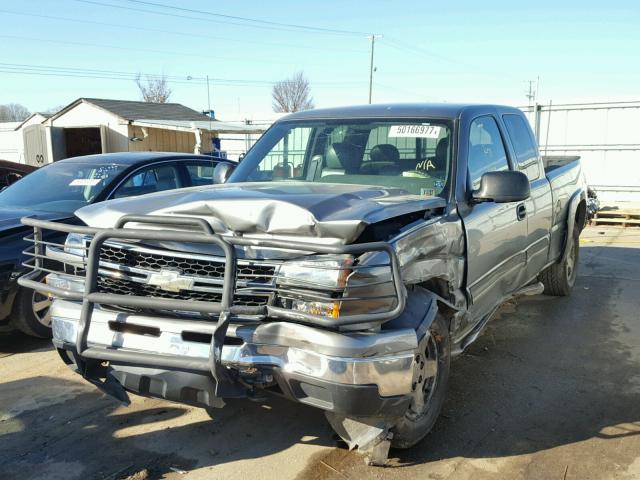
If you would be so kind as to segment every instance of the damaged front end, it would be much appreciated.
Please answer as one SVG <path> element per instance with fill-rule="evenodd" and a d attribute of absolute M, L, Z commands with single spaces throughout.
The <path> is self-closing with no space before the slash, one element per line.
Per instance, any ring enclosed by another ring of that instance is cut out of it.
<path fill-rule="evenodd" d="M 222 407 L 226 398 L 257 397 L 266 391 L 325 410 L 331 424 L 350 446 L 366 452 L 375 464 L 386 456 L 395 420 L 402 417 L 414 401 L 418 374 L 415 354 L 437 311 L 437 296 L 417 286 L 433 266 L 427 258 L 437 249 L 443 258 L 459 247 L 453 242 L 429 248 L 420 247 L 420 237 L 446 241 L 437 219 L 403 227 L 393 241 L 370 241 L 348 244 L 244 235 L 216 235 L 207 221 L 193 216 L 122 216 L 111 228 L 71 226 L 25 218 L 22 223 L 34 227 L 32 258 L 27 264 L 33 271 L 20 279 L 20 284 L 56 298 L 51 308 L 54 343 L 67 363 L 71 364 L 84 378 L 121 402 L 128 403 L 128 392 L 201 406 Z M 453 286 L 459 279 L 457 262 L 446 261 L 436 271 L 436 278 Z M 68 232 L 66 244 L 55 244 L 41 240 L 46 229 Z M 35 281 L 46 273 L 46 283 Z"/>

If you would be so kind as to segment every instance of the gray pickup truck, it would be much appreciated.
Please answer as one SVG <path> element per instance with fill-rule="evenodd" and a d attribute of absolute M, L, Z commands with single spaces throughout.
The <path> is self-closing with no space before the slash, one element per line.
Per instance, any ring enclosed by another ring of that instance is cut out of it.
<path fill-rule="evenodd" d="M 445 397 L 451 358 L 473 343 L 502 302 L 522 294 L 568 295 L 575 281 L 580 233 L 585 223 L 586 187 L 579 160 L 545 170 L 527 120 L 518 109 L 493 105 L 409 104 L 325 109 L 292 114 L 275 123 L 252 148 L 237 168 L 225 163 L 216 168 L 213 185 L 106 202 L 76 211 L 85 226 L 64 225 L 27 218 L 22 222 L 33 227 L 32 273 L 20 279 L 20 284 L 56 298 L 51 308 L 54 343 L 64 361 L 93 384 L 126 404 L 129 392 L 215 408 L 236 397 L 261 398 L 267 392 L 323 409 L 332 427 L 350 447 L 368 453 L 372 464 L 384 463 L 389 447 L 408 448 L 420 441 L 435 423 Z M 69 233 L 64 244 L 43 241 L 50 229 Z M 46 284 L 36 282 L 47 271 Z"/>

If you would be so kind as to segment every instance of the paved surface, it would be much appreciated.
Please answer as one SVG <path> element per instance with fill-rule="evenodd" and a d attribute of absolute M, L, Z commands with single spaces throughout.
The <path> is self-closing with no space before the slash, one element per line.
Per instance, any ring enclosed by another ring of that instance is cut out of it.
<path fill-rule="evenodd" d="M 583 233 L 579 279 L 571 298 L 532 297 L 507 304 L 480 339 L 454 363 L 448 400 L 433 432 L 412 451 L 392 451 L 389 468 L 367 468 L 359 455 L 337 448 L 320 411 L 276 399 L 263 404 L 236 402 L 209 415 L 206 411 L 150 399 L 135 398 L 130 408 L 119 407 L 82 381 L 63 366 L 46 341 L 36 341 L 13 334 L 0 338 L 0 479 L 118 479 L 122 478 L 219 479 L 362 479 L 366 478 L 395 479 L 640 479 L 640 229 L 596 228 Z"/>

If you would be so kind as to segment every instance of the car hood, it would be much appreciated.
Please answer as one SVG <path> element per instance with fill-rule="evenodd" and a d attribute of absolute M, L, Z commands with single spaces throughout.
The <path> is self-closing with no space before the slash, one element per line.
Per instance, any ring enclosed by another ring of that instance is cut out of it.
<path fill-rule="evenodd" d="M 69 213 L 48 212 L 26 209 L 14 209 L 7 208 L 3 209 L 0 209 L 0 235 L 9 233 L 21 228 L 30 228 L 21 224 L 20 220 L 24 217 L 28 217 L 37 218 L 43 220 L 54 221 L 58 221 L 70 218 L 74 215 Z"/>
<path fill-rule="evenodd" d="M 133 198 L 115 200 L 85 207 L 77 211 L 76 215 L 88 225 L 98 227 L 112 227 L 121 216 L 129 214 L 138 215 L 165 215 L 199 217 L 207 220 L 216 233 L 233 234 L 306 237 L 331 239 L 340 243 L 349 243 L 355 240 L 367 225 L 418 211 L 442 208 L 446 203 L 443 198 L 415 195 L 411 195 L 402 189 L 373 186 L 299 182 L 271 182 L 217 185 L 165 192 Z"/>

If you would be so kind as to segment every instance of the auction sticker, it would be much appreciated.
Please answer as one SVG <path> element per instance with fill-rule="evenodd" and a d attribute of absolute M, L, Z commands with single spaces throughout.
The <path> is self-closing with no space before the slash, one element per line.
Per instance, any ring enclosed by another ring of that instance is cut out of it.
<path fill-rule="evenodd" d="M 69 186 L 94 186 L 101 182 L 101 179 L 75 179 L 69 183 Z"/>
<path fill-rule="evenodd" d="M 396 125 L 390 126 L 388 136 L 389 138 L 398 137 L 423 138 L 429 138 L 436 139 L 440 137 L 441 126 L 425 125 L 419 124 L 417 125 Z"/>

